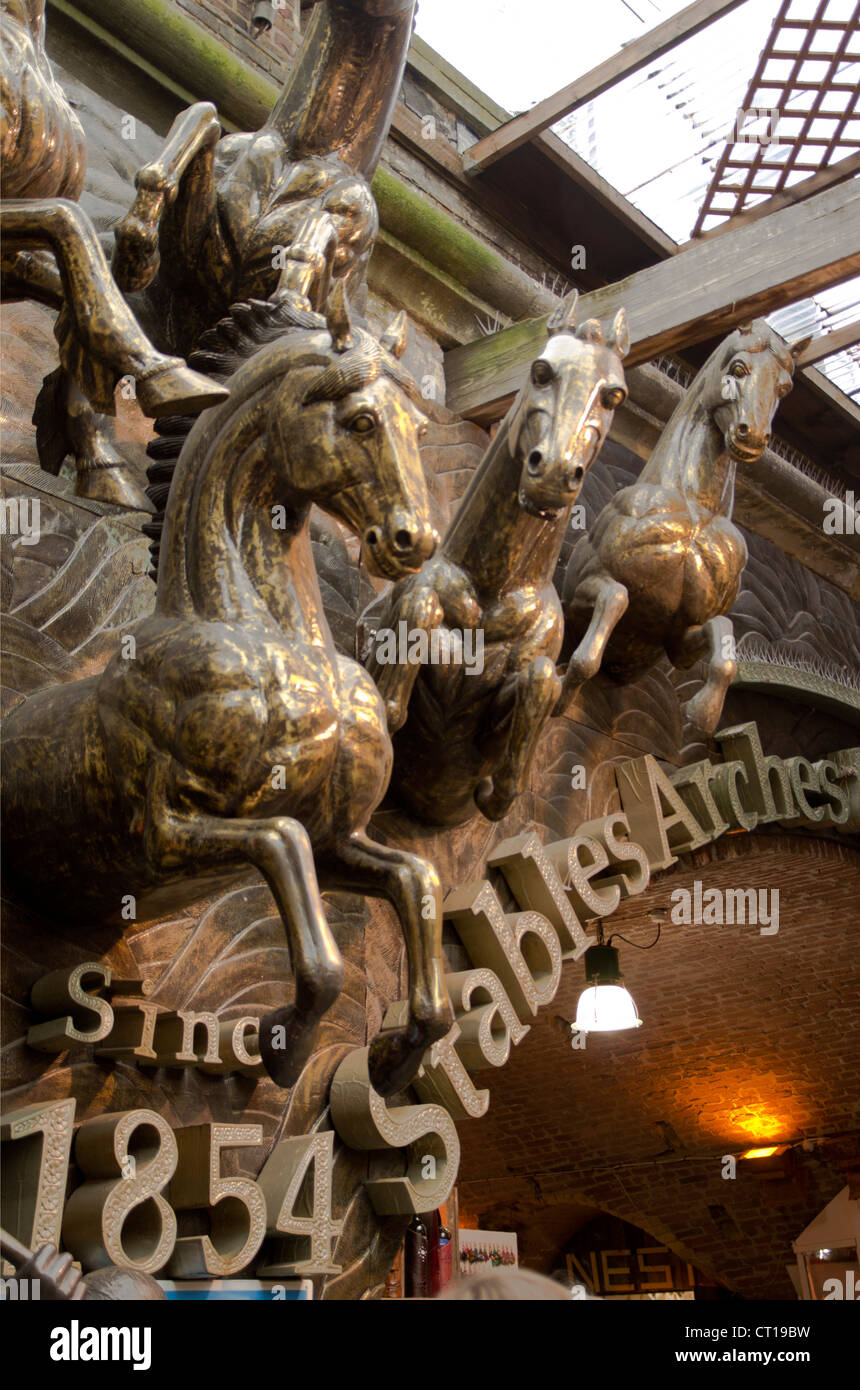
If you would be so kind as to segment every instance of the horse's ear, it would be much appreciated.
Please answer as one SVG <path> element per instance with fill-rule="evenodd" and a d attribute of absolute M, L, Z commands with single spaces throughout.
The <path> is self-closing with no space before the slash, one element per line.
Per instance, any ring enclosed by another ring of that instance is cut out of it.
<path fill-rule="evenodd" d="M 603 328 L 598 319 L 589 319 L 577 329 L 576 335 L 579 339 L 603 346 L 607 345 Z"/>
<path fill-rule="evenodd" d="M 561 304 L 555 309 L 547 321 L 547 330 L 550 335 L 562 332 L 573 333 L 575 326 L 575 314 L 578 297 L 578 291 L 574 288 L 563 300 Z"/>
<path fill-rule="evenodd" d="M 401 310 L 387 327 L 381 338 L 381 345 L 394 356 L 399 359 L 403 356 L 407 344 L 408 334 L 408 318 L 405 310 Z"/>
<path fill-rule="evenodd" d="M 813 335 L 809 335 L 791 344 L 789 350 L 792 357 L 796 362 L 802 356 L 813 340 Z"/>
<path fill-rule="evenodd" d="M 339 353 L 347 350 L 354 344 L 351 335 L 351 322 L 348 301 L 344 281 L 339 279 L 332 290 L 327 303 L 325 315 L 334 350 Z"/>
<path fill-rule="evenodd" d="M 615 350 L 619 357 L 623 358 L 628 354 L 630 347 L 629 327 L 626 311 L 623 307 L 616 314 L 608 340 L 607 346 Z"/>

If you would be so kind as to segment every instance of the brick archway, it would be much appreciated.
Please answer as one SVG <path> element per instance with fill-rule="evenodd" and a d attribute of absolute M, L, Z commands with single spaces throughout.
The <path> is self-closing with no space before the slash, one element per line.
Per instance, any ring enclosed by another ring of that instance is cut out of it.
<path fill-rule="evenodd" d="M 669 905 L 671 891 L 701 881 L 706 887 L 779 889 L 779 932 L 763 937 L 756 926 L 666 925 L 655 949 L 641 952 L 618 940 L 623 972 L 645 1025 L 635 1032 L 589 1038 L 585 1051 L 572 1051 L 563 1021 L 572 1019 L 583 980 L 580 965 L 567 964 L 558 994 L 504 1069 L 485 1077 L 492 1097 L 488 1115 L 462 1127 L 461 1203 L 465 1217 L 491 1227 L 507 1209 L 518 1224 L 524 1262 L 548 1272 L 555 1268 L 576 1211 L 597 1207 L 644 1229 L 683 1257 L 745 1297 L 794 1297 L 786 1266 L 792 1259 L 791 1243 L 808 1221 L 843 1185 L 860 1152 L 860 850 L 800 833 L 733 834 L 675 865 L 607 921 L 607 931 L 646 944 L 655 936 L 650 912 Z M 722 1156 L 775 1140 L 804 1142 L 794 1180 L 769 1181 L 743 1172 L 724 1179 Z"/>

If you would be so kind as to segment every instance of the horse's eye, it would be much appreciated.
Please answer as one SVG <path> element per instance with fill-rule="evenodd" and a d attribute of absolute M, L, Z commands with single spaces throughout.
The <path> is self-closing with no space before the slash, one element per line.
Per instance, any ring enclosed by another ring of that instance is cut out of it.
<path fill-rule="evenodd" d="M 554 378 L 554 371 L 550 364 L 544 360 L 540 359 L 535 361 L 532 367 L 531 376 L 533 384 L 540 386 L 548 385 Z"/>
<path fill-rule="evenodd" d="M 749 367 L 742 361 L 736 361 L 730 369 L 731 375 L 737 378 L 742 378 L 749 374 Z"/>
<path fill-rule="evenodd" d="M 623 404 L 626 399 L 626 393 L 624 389 L 616 386 L 607 388 L 602 392 L 601 401 L 604 408 L 614 410 Z"/>
<path fill-rule="evenodd" d="M 367 433 L 373 430 L 376 426 L 376 420 L 372 413 L 366 412 L 362 412 L 355 416 L 349 423 L 349 427 L 353 432 L 360 433 Z"/>

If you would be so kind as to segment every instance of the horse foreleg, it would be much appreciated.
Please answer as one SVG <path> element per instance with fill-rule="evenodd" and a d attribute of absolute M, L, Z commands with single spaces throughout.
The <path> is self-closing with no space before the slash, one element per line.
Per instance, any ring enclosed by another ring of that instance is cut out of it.
<path fill-rule="evenodd" d="M 684 707 L 685 718 L 703 733 L 712 734 L 719 723 L 727 691 L 737 672 L 732 621 L 728 616 L 718 616 L 701 625 L 688 629 L 678 642 L 667 648 L 667 654 L 676 667 L 683 669 L 706 657 L 708 661 L 708 675 L 702 688 Z"/>
<path fill-rule="evenodd" d="M 117 283 L 127 292 L 144 290 L 152 283 L 160 264 L 159 231 L 161 220 L 169 206 L 175 202 L 184 176 L 198 156 L 205 156 L 204 186 L 200 187 L 200 178 L 190 179 L 183 200 L 182 215 L 183 251 L 193 258 L 198 254 L 204 237 L 215 218 L 215 191 L 211 168 L 212 153 L 221 133 L 216 108 L 209 102 L 200 102 L 188 108 L 176 117 L 158 159 L 139 170 L 135 178 L 136 197 L 127 215 L 116 225 L 112 269 Z"/>
<path fill-rule="evenodd" d="M 32 420 L 36 427 L 36 442 L 40 465 L 47 472 L 56 475 L 68 453 L 74 454 L 77 472 L 76 495 L 138 511 L 150 510 L 145 495 L 127 470 L 127 461 L 114 447 L 109 434 L 108 420 L 95 411 L 65 368 L 59 367 L 45 378 L 36 400 Z M 63 285 L 56 262 L 50 252 L 15 252 L 2 258 L 2 299 L 27 299 L 42 303 L 55 310 L 63 308 Z"/>
<path fill-rule="evenodd" d="M 475 793 L 475 802 L 485 817 L 493 821 L 501 820 L 508 812 L 524 786 L 542 730 L 559 697 L 561 686 L 554 664 L 548 656 L 536 656 L 526 669 L 513 676 L 499 694 L 496 704 L 503 707 L 513 698 L 510 732 L 504 757 L 492 776 L 481 783 Z"/>
<path fill-rule="evenodd" d="M 274 299 L 294 294 L 311 309 L 321 310 L 325 305 L 328 297 L 335 254 L 338 248 L 338 231 L 333 219 L 328 212 L 316 211 L 302 219 L 285 254 L 286 263 L 280 277 Z"/>
<path fill-rule="evenodd" d="M 320 880 L 324 888 L 359 892 L 389 900 L 399 917 L 404 934 L 409 971 L 409 1020 L 404 1026 L 383 1031 L 371 1043 L 368 1066 L 371 1082 L 378 1093 L 387 1097 L 406 1087 L 416 1075 L 426 1048 L 448 1032 L 454 1021 L 444 981 L 442 946 L 441 884 L 433 866 L 421 858 L 374 841 L 362 832 L 355 832 L 329 853 L 318 855 Z"/>
<path fill-rule="evenodd" d="M 176 815 L 165 808 L 156 791 L 150 791 L 146 849 L 153 868 L 184 865 L 190 872 L 246 859 L 262 873 L 272 892 L 287 934 L 295 980 L 295 1003 L 267 1014 L 260 1021 L 260 1053 L 268 1074 L 283 1088 L 294 1084 L 311 1054 L 318 1021 L 342 991 L 343 963 L 327 921 L 319 889 L 309 836 L 301 823 L 287 817 L 258 820 L 231 820 L 205 815 Z"/>
<path fill-rule="evenodd" d="M 369 652 L 364 662 L 384 701 L 389 732 L 395 733 L 405 722 L 410 698 L 421 667 L 419 663 L 399 660 L 402 631 L 409 642 L 412 633 L 423 631 L 428 633 L 440 626 L 444 619 L 444 610 L 436 592 L 431 588 L 423 588 L 416 594 L 407 589 L 389 608 L 383 620 L 371 639 Z M 393 647 L 397 657 L 390 661 L 387 655 L 389 644 Z"/>
<path fill-rule="evenodd" d="M 587 630 L 569 659 L 563 681 L 561 695 L 555 711 L 558 715 L 563 714 L 583 684 L 592 678 L 600 668 L 609 638 L 629 605 L 629 595 L 625 586 L 606 575 L 596 575 L 585 579 L 579 585 L 566 609 L 567 614 L 571 614 L 575 605 L 592 603 L 593 609 Z"/>
<path fill-rule="evenodd" d="M 113 392 L 120 375 L 131 375 L 137 381 L 136 399 L 145 415 L 196 413 L 226 398 L 227 391 L 202 375 L 190 370 L 181 359 L 159 354 L 141 328 L 112 277 L 91 221 L 77 204 L 61 199 L 33 200 L 7 200 L 0 207 L 0 230 L 8 251 L 20 249 L 48 249 L 55 255 L 63 292 L 63 304 L 56 328 L 61 360 L 95 409 L 105 414 L 115 414 Z"/>

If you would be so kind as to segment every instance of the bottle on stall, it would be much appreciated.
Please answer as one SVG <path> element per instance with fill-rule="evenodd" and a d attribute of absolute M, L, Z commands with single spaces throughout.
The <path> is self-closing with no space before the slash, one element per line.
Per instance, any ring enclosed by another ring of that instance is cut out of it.
<path fill-rule="evenodd" d="M 404 1261 L 404 1282 L 406 1298 L 429 1298 L 429 1240 L 427 1228 L 417 1215 L 415 1216 L 407 1229 L 405 1238 Z"/>
<path fill-rule="evenodd" d="M 436 1250 L 436 1271 L 435 1284 L 437 1292 L 441 1293 L 453 1279 L 452 1266 L 453 1244 L 450 1233 L 445 1226 L 440 1225 Z"/>

